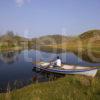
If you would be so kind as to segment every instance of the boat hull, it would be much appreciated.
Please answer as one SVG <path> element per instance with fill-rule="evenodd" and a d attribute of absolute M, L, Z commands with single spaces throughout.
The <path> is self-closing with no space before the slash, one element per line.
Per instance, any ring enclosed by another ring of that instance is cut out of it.
<path fill-rule="evenodd" d="M 85 70 L 60 70 L 56 69 L 42 68 L 37 68 L 40 70 L 46 71 L 54 73 L 63 74 L 77 74 L 89 76 L 94 77 L 96 75 L 97 71 L 97 69 Z"/>

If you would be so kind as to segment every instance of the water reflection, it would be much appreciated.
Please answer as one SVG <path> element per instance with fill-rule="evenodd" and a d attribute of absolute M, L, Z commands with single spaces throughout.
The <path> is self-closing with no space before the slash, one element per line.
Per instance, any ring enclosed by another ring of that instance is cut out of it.
<path fill-rule="evenodd" d="M 4 52 L 0 53 L 0 60 L 4 62 L 5 63 L 10 64 L 14 63 L 17 59 L 18 61 L 18 56 L 20 53 L 20 51 L 15 51 L 17 52 L 13 51 L 8 51 L 10 52 Z"/>
<path fill-rule="evenodd" d="M 91 57 L 87 52 L 82 52 L 80 56 L 77 52 L 73 52 L 76 56 L 80 58 L 84 61 L 86 61 L 92 63 L 100 63 L 100 53 L 99 52 L 95 53 L 94 54 L 93 52 Z M 95 58 L 95 59 L 94 60 L 94 58 Z"/>
<path fill-rule="evenodd" d="M 21 51 L 17 51 L 1 52 L 0 55 L 0 87 L 1 91 L 6 90 L 7 90 L 7 86 L 8 88 L 9 86 L 14 89 L 23 87 L 23 86 L 33 83 L 48 81 L 53 80 L 59 77 L 61 76 L 59 76 L 54 74 L 41 72 L 42 73 L 39 73 L 34 70 L 31 69 L 35 66 L 37 65 L 33 65 L 33 63 L 32 62 L 28 62 L 27 59 L 25 59 L 28 55 L 28 58 L 32 58 L 32 61 L 40 61 L 42 58 L 42 61 L 50 61 L 55 58 L 56 58 L 57 55 L 59 55 L 64 63 L 69 64 L 77 65 L 88 66 L 100 66 L 100 63 L 93 63 L 86 61 L 85 61 L 78 57 L 74 53 L 70 52 L 57 54 L 53 53 L 49 53 L 40 51 L 31 50 L 27 51 L 29 50 L 25 50 Z"/>
<path fill-rule="evenodd" d="M 0 87 L 0 93 L 3 93 L 14 90 L 19 89 L 30 84 L 34 84 L 33 83 L 35 84 L 49 81 L 53 81 L 59 78 L 64 77 L 64 75 L 61 75 L 47 72 L 37 72 L 34 70 L 33 69 L 33 74 L 32 77 L 31 77 L 28 79 L 17 80 L 9 81 L 8 83 L 4 84 L 3 83 Z M 37 73 L 34 74 L 35 71 Z"/>
<path fill-rule="evenodd" d="M 50 72 L 42 71 L 38 71 L 37 72 L 36 67 L 32 67 L 34 68 L 32 70 L 36 72 L 35 76 L 32 77 L 33 81 L 33 82 L 37 82 L 50 81 L 54 80 L 61 77 L 64 77 L 66 75 L 54 73 Z M 45 80 L 44 81 L 44 79 L 45 79 Z"/>

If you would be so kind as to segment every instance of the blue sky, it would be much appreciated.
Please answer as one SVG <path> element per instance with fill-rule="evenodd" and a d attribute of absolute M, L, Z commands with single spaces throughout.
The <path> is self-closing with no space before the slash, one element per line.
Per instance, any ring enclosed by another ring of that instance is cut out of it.
<path fill-rule="evenodd" d="M 88 30 L 95 29 L 100 29 L 100 0 L 0 0 L 0 34 L 2 34 L 6 32 L 8 30 L 12 30 L 18 34 L 30 37 L 35 37 L 43 35 L 52 34 L 58 34 L 62 33 L 66 35 L 77 35 L 84 32 Z"/>

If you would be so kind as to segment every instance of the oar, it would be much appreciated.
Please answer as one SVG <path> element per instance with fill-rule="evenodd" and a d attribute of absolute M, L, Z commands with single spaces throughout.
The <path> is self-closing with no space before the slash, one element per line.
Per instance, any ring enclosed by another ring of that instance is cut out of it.
<path fill-rule="evenodd" d="M 41 74 L 44 70 L 42 70 L 37 74 Z M 49 66 L 48 64 L 48 66 L 43 69 L 47 69 Z"/>
<path fill-rule="evenodd" d="M 33 64 L 39 64 L 40 62 L 41 61 L 37 62 L 33 62 Z M 46 69 L 51 65 L 49 64 L 48 66 L 44 67 L 44 69 Z M 45 70 L 41 70 L 39 74 L 43 72 Z M 36 68 L 35 66 L 34 68 Z"/>

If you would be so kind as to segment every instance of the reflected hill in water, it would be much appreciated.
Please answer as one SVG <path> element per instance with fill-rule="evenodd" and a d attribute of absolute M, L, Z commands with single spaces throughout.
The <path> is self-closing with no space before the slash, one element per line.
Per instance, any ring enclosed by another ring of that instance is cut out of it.
<path fill-rule="evenodd" d="M 11 64 L 15 62 L 15 60 L 19 59 L 18 58 L 18 54 L 19 55 L 21 51 L 15 51 L 17 52 L 13 51 L 8 51 L 10 52 L 0 52 L 0 60 L 4 62 L 4 63 Z"/>
<path fill-rule="evenodd" d="M 78 52 L 73 52 L 76 56 L 81 58 L 82 60 L 92 63 L 100 63 L 100 53 L 95 53 L 93 52 L 91 53 L 93 57 L 91 57 L 87 51 L 85 52 L 81 52 L 83 53 L 78 54 Z"/>

